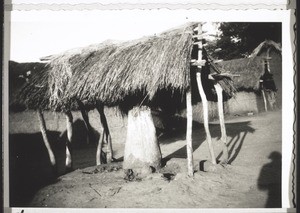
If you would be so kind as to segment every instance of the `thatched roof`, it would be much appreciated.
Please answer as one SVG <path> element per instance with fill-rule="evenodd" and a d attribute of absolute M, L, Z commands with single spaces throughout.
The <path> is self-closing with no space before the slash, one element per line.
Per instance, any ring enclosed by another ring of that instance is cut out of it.
<path fill-rule="evenodd" d="M 145 37 L 141 39 L 116 45 L 112 44 L 107 45 L 103 45 L 98 48 L 87 48 L 77 54 L 64 54 L 56 58 L 51 60 L 51 70 L 49 75 L 50 79 L 49 81 L 51 90 L 51 105 L 55 108 L 62 99 L 69 100 L 75 97 L 81 100 L 97 100 L 109 105 L 116 105 L 123 101 L 126 96 L 134 95 L 137 92 L 141 92 L 150 99 L 153 98 L 154 94 L 160 89 L 167 88 L 178 88 L 183 90 L 189 85 L 189 73 L 191 54 L 193 43 L 192 37 L 194 25 L 191 24 L 182 28 L 166 32 L 158 36 Z"/>
<path fill-rule="evenodd" d="M 169 89 L 173 91 L 179 91 L 183 94 L 190 85 L 190 68 L 191 54 L 193 47 L 193 30 L 197 24 L 190 23 L 178 28 L 167 31 L 157 36 L 152 36 L 124 43 L 106 45 L 93 49 L 87 48 L 79 54 L 71 56 L 64 54 L 51 61 L 52 67 L 50 78 L 51 95 L 51 103 L 54 108 L 62 99 L 69 100 L 75 98 L 80 100 L 99 101 L 107 105 L 117 105 L 128 100 L 128 96 L 138 96 L 139 101 L 145 100 L 151 101 L 160 90 Z"/>
<path fill-rule="evenodd" d="M 218 65 L 223 69 L 228 72 L 235 75 L 239 75 L 240 76 L 233 77 L 234 86 L 239 90 L 255 91 L 259 90 L 259 82 L 260 78 L 264 73 L 264 69 L 263 58 L 262 58 L 258 56 L 254 58 L 246 58 L 236 59 L 225 61 L 219 62 Z"/>
<path fill-rule="evenodd" d="M 192 54 L 194 39 L 193 40 L 194 29 L 197 24 L 193 23 L 189 23 L 181 27 L 164 32 L 157 36 L 151 36 L 128 42 L 117 43 L 109 42 L 71 50 L 57 55 L 48 56 L 43 60 L 48 60 L 49 66 L 38 75 L 32 76 L 32 80 L 26 85 L 20 94 L 25 102 L 30 108 L 34 108 L 38 107 L 55 110 L 65 110 L 72 109 L 75 99 L 93 104 L 97 101 L 109 106 L 122 105 L 126 104 L 130 105 L 142 103 L 148 104 L 156 98 L 159 93 L 170 95 L 175 94 L 178 99 L 178 92 L 182 98 L 186 90 L 191 85 L 190 78 L 191 69 L 190 64 Z M 226 89 L 232 87 L 225 80 L 222 85 Z"/>
<path fill-rule="evenodd" d="M 267 49 L 273 50 L 281 54 L 282 48 L 281 49 L 281 44 L 279 43 L 277 43 L 271 40 L 265 40 L 265 41 L 259 44 L 253 51 L 250 56 L 250 57 L 254 57 L 258 56 L 263 52 L 269 50 Z"/>
<path fill-rule="evenodd" d="M 50 101 L 50 108 L 57 110 L 58 108 L 67 109 L 72 105 L 77 104 L 72 101 L 73 100 L 70 95 L 74 88 L 74 84 L 71 83 L 73 79 L 76 79 L 75 85 L 80 82 L 80 78 L 88 71 L 89 71 L 92 65 L 96 63 L 104 63 L 107 59 L 116 49 L 117 45 L 105 42 L 100 44 L 92 45 L 82 48 L 74 49 L 51 57 L 51 60 L 49 61 L 51 69 L 49 71 L 49 75 Z"/>

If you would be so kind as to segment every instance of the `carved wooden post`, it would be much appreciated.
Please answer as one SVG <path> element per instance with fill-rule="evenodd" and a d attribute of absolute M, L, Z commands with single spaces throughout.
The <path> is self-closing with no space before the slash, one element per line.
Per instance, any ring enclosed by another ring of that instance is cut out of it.
<path fill-rule="evenodd" d="M 221 132 L 221 140 L 223 144 L 223 159 L 222 163 L 227 164 L 228 162 L 229 155 L 228 152 L 227 141 L 227 137 L 225 123 L 224 115 L 223 102 L 223 93 L 222 95 L 223 90 L 219 83 L 218 83 L 214 85 L 215 88 L 217 93 L 218 105 L 218 111 L 220 124 Z"/>
<path fill-rule="evenodd" d="M 201 79 L 201 73 L 202 49 L 202 35 L 201 37 L 202 31 L 202 26 L 200 23 L 198 26 L 198 37 L 199 41 L 197 42 L 198 48 L 198 67 L 197 71 L 196 76 L 197 83 L 201 99 L 202 100 L 203 110 L 204 126 L 206 134 L 206 139 L 208 143 L 209 149 L 213 164 L 216 164 L 216 160 L 212 144 L 212 140 L 211 135 L 209 130 L 208 119 L 208 103 L 205 92 L 204 91 Z"/>

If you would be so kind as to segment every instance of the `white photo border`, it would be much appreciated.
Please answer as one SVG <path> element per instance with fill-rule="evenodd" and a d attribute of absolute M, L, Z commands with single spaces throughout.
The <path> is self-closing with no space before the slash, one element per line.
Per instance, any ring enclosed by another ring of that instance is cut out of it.
<path fill-rule="evenodd" d="M 221 22 L 282 22 L 282 63 L 283 71 L 282 80 L 283 84 L 282 93 L 282 112 L 284 112 L 282 118 L 282 209 L 272 210 L 272 212 L 293 212 L 295 203 L 295 192 L 296 188 L 295 184 L 296 180 L 295 174 L 296 164 L 295 142 L 296 96 L 295 92 L 296 88 L 296 63 L 295 54 L 296 48 L 295 39 L 296 41 L 294 25 L 296 21 L 294 9 L 282 9 L 278 10 L 275 6 L 275 9 L 257 9 L 239 10 L 235 8 L 232 10 L 221 10 L 217 9 L 211 10 L 201 10 L 200 20 L 202 21 Z M 8 6 L 4 12 L 4 19 L 5 23 L 4 30 L 4 35 L 3 80 L 3 91 L 2 100 L 3 118 L 2 137 L 4 144 L 3 148 L 4 160 L 4 202 L 5 212 L 21 212 L 22 209 L 27 210 L 24 212 L 56 212 L 59 210 L 65 212 L 77 212 L 96 211 L 93 209 L 68 209 L 68 211 L 65 209 L 29 208 L 9 208 L 9 195 L 8 156 L 8 81 L 8 63 L 10 52 L 10 9 L 22 10 L 22 4 L 16 5 L 11 8 Z M 248 212 L 267 212 L 268 209 L 201 209 L 205 212 L 213 212 L 217 211 L 228 212 L 242 212 L 246 210 Z M 40 9 L 45 9 L 45 7 L 51 9 L 55 6 L 57 10 L 61 10 L 65 6 L 42 4 Z M 125 209 L 101 209 L 101 212 L 129 212 Z M 146 209 L 132 209 L 129 211 L 149 211 L 153 212 L 155 209 L 148 210 Z M 181 209 L 177 211 L 186 211 L 190 212 L 197 211 L 197 209 Z M 176 212 L 177 210 L 160 209 L 158 211 L 172 212 Z M 31 5 L 33 11 L 40 7 Z M 23 5 L 23 9 L 27 10 L 29 5 Z M 115 9 L 119 5 L 110 5 Z M 192 6 L 193 10 L 200 10 L 196 7 Z M 142 9 L 149 9 L 145 4 Z M 82 9 L 85 10 L 84 3 L 79 5 L 83 5 Z M 186 7 L 181 5 L 184 11 Z M 136 9 L 134 5 L 132 12 Z M 78 7 L 74 10 L 81 10 Z M 120 9 L 124 9 L 121 4 Z M 160 9 L 164 11 L 169 9 Z M 176 6 L 180 8 L 180 4 Z M 294 82 L 292 84 L 287 82 Z"/>

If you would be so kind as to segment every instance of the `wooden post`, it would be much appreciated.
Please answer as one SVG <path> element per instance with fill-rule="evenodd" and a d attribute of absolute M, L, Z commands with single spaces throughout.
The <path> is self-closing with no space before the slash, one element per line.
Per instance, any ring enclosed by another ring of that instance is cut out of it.
<path fill-rule="evenodd" d="M 264 90 L 264 89 L 261 90 L 262 94 L 264 103 L 265 111 L 267 112 L 268 111 L 267 107 L 267 103 L 266 96 Z"/>
<path fill-rule="evenodd" d="M 187 116 L 187 128 L 186 132 L 187 150 L 187 154 L 188 172 L 188 176 L 193 177 L 194 172 L 193 165 L 193 157 L 192 138 L 192 123 L 193 119 L 192 112 L 192 107 L 191 92 L 191 88 L 189 88 L 186 94 L 186 98 Z"/>
<path fill-rule="evenodd" d="M 264 80 L 260 79 L 261 89 L 262 94 L 264 103 L 264 107 L 266 112 L 268 111 L 267 106 L 267 102 L 264 90 L 263 81 Z"/>
<path fill-rule="evenodd" d="M 103 127 L 101 132 L 100 130 L 100 135 L 101 133 L 97 147 L 96 156 L 96 165 L 100 165 L 104 162 L 103 161 L 101 154 L 102 156 L 102 150 L 104 138 L 104 130 Z"/>
<path fill-rule="evenodd" d="M 89 121 L 88 113 L 84 106 L 83 102 L 82 102 L 79 100 L 77 100 L 77 103 L 81 112 L 85 126 L 86 126 L 87 134 L 87 138 L 85 139 L 87 139 L 86 143 L 89 144 L 90 144 L 91 139 L 90 136 L 91 135 L 93 130 L 91 125 Z"/>
<path fill-rule="evenodd" d="M 101 108 L 98 109 L 100 115 L 100 119 L 102 124 L 103 129 L 104 127 L 104 132 L 107 144 L 107 152 L 106 157 L 107 163 L 111 163 L 113 160 L 113 156 L 112 141 L 108 125 L 106 117 L 104 113 L 104 107 L 102 104 Z"/>
<path fill-rule="evenodd" d="M 269 59 L 270 61 L 270 48 L 268 48 L 266 53 L 266 57 L 267 69 L 269 73 L 271 73 Z"/>
<path fill-rule="evenodd" d="M 43 140 L 47 150 L 50 160 L 51 164 L 53 168 L 54 172 L 56 172 L 56 162 L 55 157 L 52 150 L 48 139 L 47 134 L 46 126 L 44 117 L 42 112 L 41 109 L 38 109 L 38 116 L 40 127 L 41 132 L 42 134 Z"/>
<path fill-rule="evenodd" d="M 208 120 L 208 103 L 205 92 L 204 91 L 201 79 L 201 66 L 198 66 L 196 77 L 198 88 L 202 102 L 203 108 L 203 110 L 204 126 L 206 134 L 206 139 L 208 143 L 209 149 L 213 164 L 216 164 L 216 159 L 214 153 L 213 147 L 212 145 L 212 141 L 209 129 Z M 202 60 L 202 42 L 199 42 L 198 45 L 198 61 Z M 200 23 L 198 26 L 198 34 L 201 34 L 202 32 L 202 26 Z"/>
<path fill-rule="evenodd" d="M 66 119 L 67 133 L 66 150 L 66 163 L 65 161 L 66 170 L 67 172 L 72 170 L 73 169 L 72 162 L 72 146 L 71 148 L 73 137 L 73 117 L 71 112 L 69 111 L 68 111 L 64 114 L 66 114 Z"/>
<path fill-rule="evenodd" d="M 266 113 L 268 111 L 267 106 L 268 108 L 268 101 L 270 105 L 271 106 L 271 104 L 269 98 L 266 97 L 266 93 L 265 92 L 263 88 L 262 93 L 264 101 L 265 109 Z M 265 62 L 267 66 L 267 72 L 271 73 L 269 60 L 270 58 L 270 48 L 268 48 L 266 54 L 266 60 Z M 271 110 L 272 110 L 272 106 L 271 108 L 270 106 Z"/>
<path fill-rule="evenodd" d="M 101 137 L 100 138 L 98 145 L 98 147 L 100 148 L 96 149 L 100 151 L 102 148 L 104 140 L 104 136 L 106 138 L 107 146 L 106 159 L 107 163 L 111 163 L 113 160 L 113 156 L 112 141 L 108 125 L 106 117 L 104 113 L 104 106 L 101 104 L 99 103 L 98 102 L 96 107 L 100 116 L 100 122 L 103 129 L 103 132 Z M 97 158 L 98 160 L 98 157 Z"/>
<path fill-rule="evenodd" d="M 221 132 L 221 140 L 223 143 L 223 158 L 222 163 L 223 163 L 227 164 L 228 162 L 229 155 L 228 154 L 227 140 L 227 136 L 226 132 L 224 116 L 223 101 L 223 93 L 222 95 L 223 90 L 219 83 L 218 83 L 214 85 L 215 88 L 217 93 L 218 105 L 218 111 L 220 124 Z"/>

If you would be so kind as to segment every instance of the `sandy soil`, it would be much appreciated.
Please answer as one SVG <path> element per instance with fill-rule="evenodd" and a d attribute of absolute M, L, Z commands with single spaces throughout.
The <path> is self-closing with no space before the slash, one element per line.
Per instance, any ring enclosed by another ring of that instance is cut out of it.
<path fill-rule="evenodd" d="M 95 207 L 99 208 L 152 207 L 161 208 L 165 207 L 174 208 L 202 208 L 217 207 L 244 208 L 281 207 L 281 110 L 257 115 L 226 118 L 226 124 L 229 144 L 230 160 L 228 165 L 224 167 L 220 166 L 212 167 L 202 124 L 194 122 L 193 141 L 195 173 L 194 178 L 187 177 L 187 171 L 185 137 L 185 128 L 179 128 L 163 135 L 159 138 L 163 159 L 163 168 L 145 178 L 136 177 L 131 181 L 126 180 L 122 166 L 122 160 L 126 130 L 126 120 L 115 116 L 113 112 L 108 112 L 108 120 L 112 133 L 114 154 L 117 162 L 107 165 L 95 167 L 95 143 L 85 144 L 86 133 L 78 112 L 74 117 L 75 121 L 74 164 L 74 171 L 64 175 L 64 147 L 63 142 L 65 137 L 64 128 L 64 119 L 63 115 L 46 114 L 49 136 L 58 162 L 59 178 L 53 178 L 42 139 L 32 112 L 10 114 L 10 194 L 11 206 L 58 207 Z M 219 140 L 220 130 L 218 122 L 211 122 L 210 128 L 217 158 L 220 159 L 222 154 L 222 145 Z M 96 130 L 98 119 L 96 112 L 90 112 L 91 122 Z M 100 136 L 96 134 L 95 140 Z"/>

